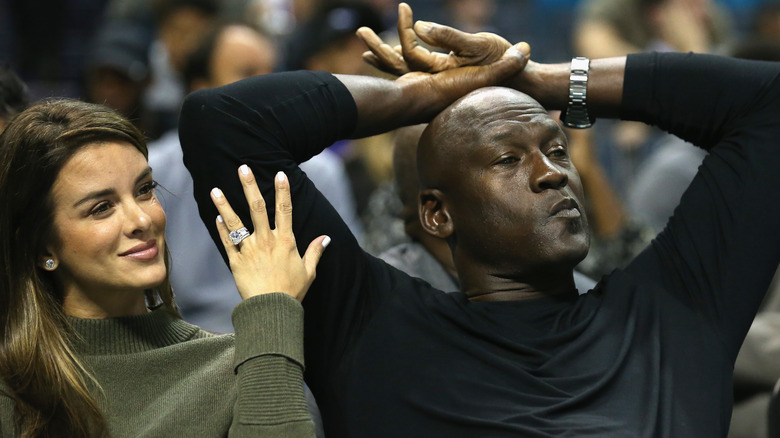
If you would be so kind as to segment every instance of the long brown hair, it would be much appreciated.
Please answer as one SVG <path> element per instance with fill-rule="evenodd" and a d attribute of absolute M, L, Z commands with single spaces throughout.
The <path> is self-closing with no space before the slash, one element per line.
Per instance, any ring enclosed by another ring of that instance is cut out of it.
<path fill-rule="evenodd" d="M 81 147 L 94 142 L 118 141 L 131 143 L 147 158 L 147 148 L 143 134 L 126 119 L 106 107 L 73 100 L 51 100 L 33 106 L 18 115 L 0 137 L 0 374 L 6 386 L 5 391 L 14 401 L 14 419 L 17 435 L 23 437 L 56 436 L 82 437 L 103 436 L 108 433 L 105 420 L 90 390 L 98 390 L 99 386 L 79 359 L 73 348 L 74 335 L 62 307 L 63 299 L 49 272 L 40 267 L 46 244 L 56 238 L 53 229 L 53 203 L 51 189 L 62 167 Z M 147 305 L 161 304 L 178 317 L 168 276 L 158 288 L 146 291 Z M 169 266 L 167 250 L 164 263 Z"/>

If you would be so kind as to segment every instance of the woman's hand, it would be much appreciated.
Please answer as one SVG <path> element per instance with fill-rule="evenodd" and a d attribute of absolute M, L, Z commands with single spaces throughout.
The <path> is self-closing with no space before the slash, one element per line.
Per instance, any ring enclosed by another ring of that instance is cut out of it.
<path fill-rule="evenodd" d="M 412 9 L 405 3 L 399 3 L 399 16 L 397 25 L 400 44 L 393 47 L 386 43 L 369 28 L 365 27 L 358 29 L 357 34 L 370 49 L 362 55 L 366 62 L 385 72 L 398 76 L 415 71 L 433 73 L 465 66 L 486 65 L 499 60 L 512 45 L 505 38 L 492 33 L 482 32 L 474 34 L 466 33 L 450 27 L 430 22 L 420 21 L 413 25 Z M 447 53 L 432 52 L 417 43 L 418 37 L 428 45 L 451 51 Z"/>
<path fill-rule="evenodd" d="M 275 219 L 276 229 L 270 229 L 265 202 L 249 167 L 243 164 L 239 169 L 239 175 L 250 210 L 254 229 L 252 234 L 242 238 L 240 231 L 244 226 L 220 190 L 216 188 L 211 191 L 211 198 L 220 214 L 217 218 L 217 229 L 224 245 L 238 290 L 243 299 L 266 293 L 282 292 L 294 297 L 301 302 L 316 275 L 316 267 L 326 246 L 331 242 L 328 236 L 320 236 L 310 243 L 302 259 L 299 255 L 292 229 L 292 206 L 289 182 L 284 173 L 279 172 L 275 180 L 276 198 Z M 233 243 L 240 240 L 238 244 Z"/>

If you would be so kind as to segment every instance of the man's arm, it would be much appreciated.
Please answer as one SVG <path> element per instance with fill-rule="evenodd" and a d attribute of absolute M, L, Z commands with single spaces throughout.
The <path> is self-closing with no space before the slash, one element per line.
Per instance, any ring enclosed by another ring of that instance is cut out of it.
<path fill-rule="evenodd" d="M 291 72 L 255 77 L 223 87 L 195 92 L 184 101 L 180 123 L 180 136 L 186 165 L 193 176 L 195 197 L 203 220 L 216 243 L 221 246 L 215 224 L 217 212 L 208 196 L 212 188 L 220 187 L 226 199 L 244 199 L 243 191 L 235 170 L 240 164 L 247 164 L 253 172 L 265 199 L 272 228 L 275 201 L 273 182 L 276 172 L 283 171 L 288 177 L 292 198 L 292 225 L 300 254 L 305 251 L 305 244 L 322 235 L 331 236 L 331 244 L 319 264 L 317 276 L 305 298 L 305 346 L 308 382 L 317 397 L 332 389 L 329 384 L 333 370 L 372 313 L 394 286 L 396 272 L 363 252 L 339 216 L 297 166 L 339 139 L 373 134 L 405 124 L 425 121 L 461 95 L 479 87 L 498 84 L 521 69 L 527 59 L 526 45 L 507 53 L 505 60 L 490 66 L 455 70 L 438 74 L 412 74 L 395 81 L 355 76 L 335 76 L 322 72 Z M 237 201 L 235 211 L 244 224 L 251 224 L 248 206 Z M 324 411 L 339 407 L 323 406 Z"/>
<path fill-rule="evenodd" d="M 500 35 L 483 32 L 475 34 L 466 33 L 445 25 L 424 21 L 414 22 L 411 8 L 404 2 L 399 7 L 398 31 L 400 44 L 394 47 L 384 43 L 371 29 L 365 27 L 358 30 L 357 34 L 365 43 L 370 51 L 363 54 L 365 60 L 376 67 L 391 74 L 402 75 L 417 71 L 440 72 L 468 65 L 479 65 L 494 62 L 512 45 Z M 570 69 L 569 63 L 553 64 L 541 64 L 528 60 L 526 67 L 505 84 L 528 94 L 549 110 L 563 110 L 567 104 Z M 618 117 L 621 100 L 626 57 L 591 60 L 588 88 L 588 110 L 594 115 L 601 117 Z M 430 46 L 444 49 L 450 53 L 431 52 L 417 43 L 418 38 Z"/>
<path fill-rule="evenodd" d="M 487 86 L 501 84 L 523 68 L 528 60 L 529 46 L 523 42 L 514 46 L 508 47 L 500 59 L 493 63 L 482 66 L 472 66 L 444 71 L 434 74 L 414 72 L 402 76 L 394 81 L 380 80 L 372 77 L 337 75 L 354 100 L 358 111 L 358 120 L 352 138 L 360 138 L 385 132 L 399 127 L 427 122 L 456 99 L 475 89 Z"/>
<path fill-rule="evenodd" d="M 627 269 L 638 281 L 655 285 L 696 311 L 723 343 L 728 356 L 733 360 L 780 260 L 780 237 L 770 231 L 780 226 L 780 206 L 767 198 L 780 184 L 780 155 L 775 141 L 780 134 L 777 115 L 780 110 L 780 69 L 777 64 L 746 61 L 708 55 L 671 54 L 645 54 L 591 61 L 587 93 L 588 114 L 598 117 L 616 117 L 653 124 L 710 151 L 710 155 L 682 199 L 666 229 Z M 530 62 L 511 82 L 512 86 L 534 97 L 549 109 L 563 109 L 567 103 L 569 83 L 569 64 L 543 65 Z M 474 52 L 477 45 L 490 49 L 485 36 L 466 34 L 450 28 L 430 23 L 412 25 L 410 14 L 407 21 L 398 23 L 402 32 L 414 32 L 427 43 L 449 49 L 452 53 L 445 56 L 457 65 L 459 51 Z M 419 58 L 401 65 L 437 67 L 433 57 L 411 46 L 402 37 L 402 46 L 396 53 Z M 384 52 L 372 46 L 372 51 L 380 62 Z M 371 48 L 372 38 L 364 38 Z"/>

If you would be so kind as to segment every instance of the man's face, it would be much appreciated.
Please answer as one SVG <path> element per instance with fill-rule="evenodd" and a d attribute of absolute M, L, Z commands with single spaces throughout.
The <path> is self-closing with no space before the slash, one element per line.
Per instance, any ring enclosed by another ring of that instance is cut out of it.
<path fill-rule="evenodd" d="M 587 255 L 589 243 L 588 223 L 584 211 L 582 186 L 578 174 L 569 157 L 567 139 L 560 127 L 539 104 L 524 95 L 504 89 L 492 89 L 475 95 L 472 110 L 456 114 L 448 121 L 459 133 L 448 137 L 455 145 L 447 147 L 448 153 L 440 160 L 446 205 L 454 226 L 455 258 L 467 253 L 470 259 L 493 267 L 497 275 L 522 276 L 551 269 L 572 268 Z"/>

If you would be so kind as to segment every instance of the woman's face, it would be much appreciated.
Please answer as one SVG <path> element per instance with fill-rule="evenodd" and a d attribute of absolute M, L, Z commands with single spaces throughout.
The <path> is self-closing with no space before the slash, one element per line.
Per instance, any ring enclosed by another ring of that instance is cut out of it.
<path fill-rule="evenodd" d="M 65 312 L 73 316 L 90 317 L 122 316 L 146 311 L 143 291 L 158 285 L 166 278 L 164 229 L 166 222 L 165 214 L 155 194 L 151 170 L 141 152 L 128 143 L 106 142 L 85 145 L 68 160 L 56 179 L 52 189 L 54 204 L 54 232 L 57 240 L 47 247 L 47 251 L 58 262 L 54 274 L 63 290 Z"/>

